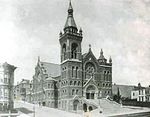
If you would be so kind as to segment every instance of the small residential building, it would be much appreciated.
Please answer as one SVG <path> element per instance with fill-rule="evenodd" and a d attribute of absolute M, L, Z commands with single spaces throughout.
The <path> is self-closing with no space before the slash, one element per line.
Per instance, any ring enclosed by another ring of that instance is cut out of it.
<path fill-rule="evenodd" d="M 0 65 L 0 111 L 12 110 L 14 106 L 13 88 L 14 82 L 14 72 L 16 68 L 15 66 L 11 65 L 6 62 L 5 63 Z"/>
<path fill-rule="evenodd" d="M 135 86 L 133 91 L 131 91 L 131 99 L 134 99 L 141 102 L 150 102 L 150 87 L 142 87 L 139 83 L 137 87 L 136 88 Z"/>

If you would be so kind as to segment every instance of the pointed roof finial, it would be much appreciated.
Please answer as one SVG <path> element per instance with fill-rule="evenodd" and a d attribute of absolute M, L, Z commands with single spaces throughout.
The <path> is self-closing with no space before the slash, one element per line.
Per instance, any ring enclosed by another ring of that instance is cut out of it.
<path fill-rule="evenodd" d="M 109 62 L 110 63 L 112 63 L 112 59 L 110 55 Z"/>
<path fill-rule="evenodd" d="M 89 44 L 89 51 L 91 51 L 91 44 Z"/>
<path fill-rule="evenodd" d="M 68 15 L 65 25 L 64 30 L 66 33 L 66 29 L 69 28 L 74 28 L 76 31 L 76 33 L 78 29 L 77 28 L 73 15 L 73 8 L 71 2 L 71 0 L 70 0 L 69 5 L 68 11 Z"/>
<path fill-rule="evenodd" d="M 103 51 L 101 47 L 101 50 L 100 55 L 103 55 Z"/>
<path fill-rule="evenodd" d="M 100 55 L 99 59 L 105 59 L 104 55 L 103 54 L 103 50 L 101 48 Z"/>
<path fill-rule="evenodd" d="M 62 31 L 60 31 L 59 35 L 61 38 L 62 34 Z"/>
<path fill-rule="evenodd" d="M 71 0 L 69 0 L 69 6 L 68 10 L 73 10 L 72 3 L 71 5 Z"/>

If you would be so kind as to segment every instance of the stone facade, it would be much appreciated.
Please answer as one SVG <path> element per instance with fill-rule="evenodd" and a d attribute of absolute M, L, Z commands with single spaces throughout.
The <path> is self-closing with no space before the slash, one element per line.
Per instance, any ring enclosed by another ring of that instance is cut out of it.
<path fill-rule="evenodd" d="M 38 103 L 40 105 L 56 108 L 57 108 L 58 98 L 58 85 L 57 85 L 60 78 L 60 65 L 54 64 L 53 63 L 41 62 L 39 58 L 38 61 L 37 65 L 35 69 L 35 73 L 33 77 L 33 83 L 32 98 L 34 103 Z"/>
<path fill-rule="evenodd" d="M 70 111 L 74 110 L 74 111 L 82 109 L 84 100 L 90 100 L 98 99 L 103 98 L 107 96 L 112 96 L 112 60 L 110 56 L 109 61 L 104 57 L 103 50 L 101 49 L 99 58 L 97 59 L 94 55 L 91 48 L 91 45 L 89 45 L 89 49 L 87 53 L 83 54 L 82 51 L 82 42 L 83 38 L 82 29 L 78 30 L 73 15 L 73 9 L 70 1 L 68 11 L 68 15 L 66 23 L 63 32 L 60 32 L 59 38 L 61 53 L 61 65 L 43 62 L 39 59 L 38 60 L 37 65 L 35 68 L 35 73 L 33 77 L 33 97 L 34 103 L 38 103 L 47 106 L 57 108 L 64 110 Z M 84 102 L 87 103 L 86 101 Z"/>
<path fill-rule="evenodd" d="M 32 85 L 31 81 L 26 79 L 22 79 L 22 81 L 17 83 L 17 84 L 14 88 L 14 99 L 19 100 L 31 102 L 31 98 L 30 100 L 32 91 Z"/>
<path fill-rule="evenodd" d="M 14 106 L 13 97 L 14 94 L 13 93 L 14 77 L 14 72 L 16 68 L 16 67 L 7 63 L 3 63 L 5 64 L 0 65 L 0 111 L 12 110 Z"/>

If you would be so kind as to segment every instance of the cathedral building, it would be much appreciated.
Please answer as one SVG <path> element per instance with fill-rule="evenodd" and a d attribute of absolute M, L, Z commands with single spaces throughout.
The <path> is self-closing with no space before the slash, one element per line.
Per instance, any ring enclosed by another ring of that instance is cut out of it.
<path fill-rule="evenodd" d="M 70 1 L 69 6 L 67 19 L 66 21 L 63 32 L 60 32 L 59 37 L 60 46 L 61 52 L 61 63 L 60 65 L 56 64 L 43 62 L 39 59 L 37 65 L 35 69 L 35 74 L 33 77 L 33 101 L 40 104 L 51 107 L 69 111 L 74 111 L 82 109 L 83 104 L 90 105 L 94 108 L 94 104 L 92 104 L 91 100 L 97 100 L 101 98 L 104 98 L 108 96 L 111 97 L 112 95 L 112 60 L 110 57 L 108 61 L 107 60 L 104 56 L 103 50 L 101 48 L 99 58 L 97 59 L 92 52 L 91 45 L 89 45 L 89 49 L 87 53 L 82 53 L 82 48 L 81 44 L 83 40 L 82 28 L 78 30 L 78 29 L 73 16 L 73 9 Z"/>

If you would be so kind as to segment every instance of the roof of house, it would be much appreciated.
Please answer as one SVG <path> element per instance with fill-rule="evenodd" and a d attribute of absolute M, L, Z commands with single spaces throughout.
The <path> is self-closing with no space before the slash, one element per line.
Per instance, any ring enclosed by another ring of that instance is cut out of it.
<path fill-rule="evenodd" d="M 48 74 L 48 78 L 49 76 L 52 77 L 56 77 L 61 75 L 61 68 L 59 64 L 50 63 L 46 62 L 40 62 L 41 67 L 43 68 L 45 73 Z"/>
<path fill-rule="evenodd" d="M 57 81 L 53 78 L 51 77 L 49 77 L 45 79 L 47 80 L 45 81 Z"/>
<path fill-rule="evenodd" d="M 113 85 L 112 87 L 112 91 L 113 95 L 117 94 L 118 90 L 118 87 L 120 92 L 121 97 L 126 97 L 130 98 L 131 94 L 131 92 L 134 88 L 136 86 L 130 85 Z"/>

